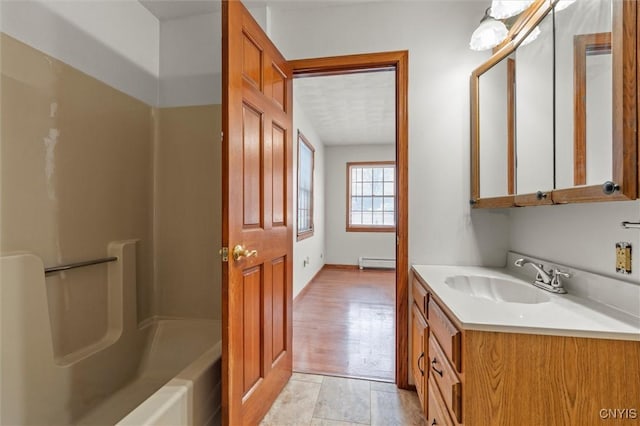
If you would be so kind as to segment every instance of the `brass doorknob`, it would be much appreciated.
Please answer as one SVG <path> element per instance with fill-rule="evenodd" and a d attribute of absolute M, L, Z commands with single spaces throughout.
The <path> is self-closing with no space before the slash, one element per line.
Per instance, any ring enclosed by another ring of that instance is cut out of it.
<path fill-rule="evenodd" d="M 258 254 L 257 250 L 249 250 L 247 249 L 243 246 L 239 244 L 234 247 L 234 248 L 232 252 L 233 258 L 236 262 L 237 261 L 244 257 L 248 257 L 257 256 Z"/>

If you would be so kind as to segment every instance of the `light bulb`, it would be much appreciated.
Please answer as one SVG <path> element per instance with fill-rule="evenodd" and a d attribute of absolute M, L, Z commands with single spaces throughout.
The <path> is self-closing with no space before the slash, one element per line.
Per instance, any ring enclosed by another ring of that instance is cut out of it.
<path fill-rule="evenodd" d="M 473 50 L 479 51 L 491 49 L 501 43 L 506 38 L 508 31 L 504 23 L 486 16 L 481 22 L 477 29 L 472 34 L 469 46 Z"/>

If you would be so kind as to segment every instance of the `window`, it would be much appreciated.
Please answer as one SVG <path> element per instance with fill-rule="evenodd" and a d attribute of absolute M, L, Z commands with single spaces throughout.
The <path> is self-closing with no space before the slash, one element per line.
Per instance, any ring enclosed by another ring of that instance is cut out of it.
<path fill-rule="evenodd" d="M 348 205 L 346 231 L 351 232 L 395 232 L 395 162 L 368 162 L 366 163 L 347 163 Z"/>
<path fill-rule="evenodd" d="M 314 156 L 315 150 L 302 133 L 298 130 L 298 180 L 297 203 L 297 240 L 301 240 L 312 236 L 314 231 L 313 216 L 313 185 L 314 163 Z"/>

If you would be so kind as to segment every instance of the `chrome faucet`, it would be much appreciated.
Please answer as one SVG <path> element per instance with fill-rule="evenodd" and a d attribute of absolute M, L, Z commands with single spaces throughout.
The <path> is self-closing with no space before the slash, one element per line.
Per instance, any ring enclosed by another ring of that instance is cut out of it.
<path fill-rule="evenodd" d="M 556 268 L 546 271 L 542 264 L 536 263 L 524 258 L 520 258 L 515 261 L 515 266 L 519 267 L 523 267 L 526 265 L 531 265 L 536 270 L 537 274 L 535 281 L 532 284 L 537 287 L 550 292 L 561 294 L 567 293 L 565 289 L 562 287 L 561 277 L 568 278 L 571 276 L 569 273 L 562 271 Z"/>

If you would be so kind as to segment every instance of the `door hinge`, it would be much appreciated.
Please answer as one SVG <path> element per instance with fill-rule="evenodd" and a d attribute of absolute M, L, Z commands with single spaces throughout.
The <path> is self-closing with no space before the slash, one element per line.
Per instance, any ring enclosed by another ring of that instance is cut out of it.
<path fill-rule="evenodd" d="M 222 262 L 228 262 L 228 256 L 229 252 L 228 247 L 224 247 L 220 249 L 219 254 L 220 254 L 222 258 Z"/>

